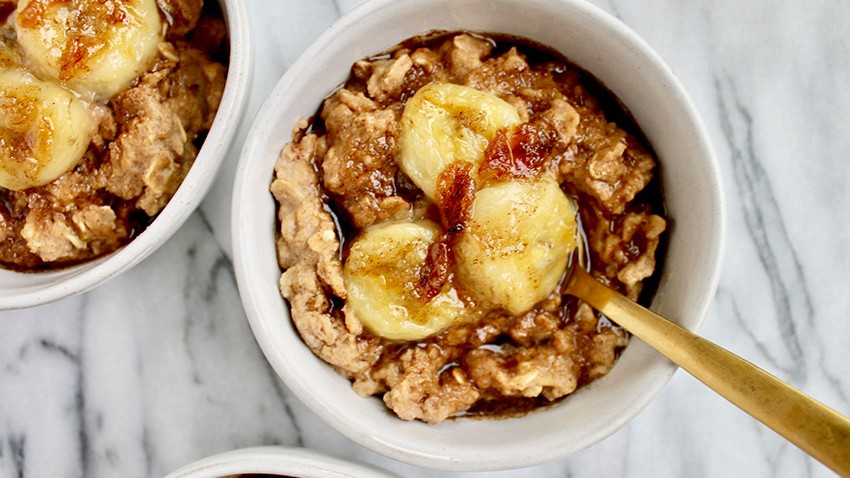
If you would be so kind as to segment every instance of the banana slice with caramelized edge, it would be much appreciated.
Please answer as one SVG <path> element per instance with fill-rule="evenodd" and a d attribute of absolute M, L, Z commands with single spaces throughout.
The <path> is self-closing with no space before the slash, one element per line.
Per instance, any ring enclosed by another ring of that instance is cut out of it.
<path fill-rule="evenodd" d="M 541 180 L 535 182 L 513 181 L 482 189 L 476 193 L 466 228 L 455 246 L 458 276 L 462 284 L 479 297 L 493 305 L 504 308 L 514 315 L 522 314 L 549 295 L 558 285 L 565 271 L 570 254 L 576 246 L 576 209 L 554 180 Z"/>
<path fill-rule="evenodd" d="M 423 300 L 419 284 L 421 267 L 426 261 L 430 245 L 439 238 L 440 232 L 438 225 L 426 219 L 414 222 L 391 222 L 366 228 L 352 243 L 343 269 L 346 288 L 348 293 L 347 306 L 352 308 L 358 320 L 373 333 L 384 338 L 399 340 L 418 340 L 438 332 L 458 322 L 464 316 L 466 305 L 450 284 L 446 284 L 436 296 L 429 300 Z"/>
<path fill-rule="evenodd" d="M 22 69 L 12 68 L 0 70 L 0 187 L 15 190 L 20 190 L 49 183 L 74 167 L 86 151 L 96 128 L 88 106 L 71 92 L 54 83 L 41 81 Z"/>
<path fill-rule="evenodd" d="M 407 101 L 401 120 L 400 151 L 399 164 L 404 173 L 433 201 L 436 196 L 436 182 L 440 173 L 455 161 L 467 161 L 478 165 L 488 145 L 495 137 L 498 130 L 518 125 L 521 121 L 516 108 L 495 95 L 465 86 L 443 83 L 433 83 L 422 88 Z"/>
<path fill-rule="evenodd" d="M 84 96 L 94 95 L 103 100 L 107 100 L 126 87 L 137 77 L 148 69 L 156 57 L 163 32 L 159 11 L 155 0 L 20 0 L 14 23 L 18 41 L 26 56 L 38 69 L 40 73 L 58 80 Z"/>

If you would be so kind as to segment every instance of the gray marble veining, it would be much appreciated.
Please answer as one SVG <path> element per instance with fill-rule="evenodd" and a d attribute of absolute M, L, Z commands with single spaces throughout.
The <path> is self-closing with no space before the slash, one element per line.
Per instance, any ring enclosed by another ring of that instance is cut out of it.
<path fill-rule="evenodd" d="M 684 2 L 673 0 L 600 0 L 595 2 L 634 28 L 670 63 L 685 85 L 705 121 L 721 163 L 728 198 L 729 242 L 722 280 L 702 333 L 846 414 L 850 414 L 850 191 L 850 4 L 845 1 L 782 2 L 722 0 Z M 280 383 L 258 349 L 242 312 L 230 262 L 230 191 L 239 148 L 234 148 L 204 205 L 162 249 L 133 270 L 84 295 L 37 308 L 0 314 L 0 477 L 157 477 L 201 457 L 244 446 L 275 444 L 306 447 L 383 466 L 410 477 L 429 477 L 443 474 L 394 462 L 356 445 L 321 422 Z M 828 470 L 684 374 L 680 373 L 643 413 L 608 440 L 566 459 L 524 470 L 468 475 L 502 477 L 631 476 L 635 477 L 832 476 Z M 252 116 L 281 74 L 314 39 L 337 18 L 357 6 L 361 0 L 247 0 L 258 56 L 248 115 L 238 137 L 241 144 Z"/>

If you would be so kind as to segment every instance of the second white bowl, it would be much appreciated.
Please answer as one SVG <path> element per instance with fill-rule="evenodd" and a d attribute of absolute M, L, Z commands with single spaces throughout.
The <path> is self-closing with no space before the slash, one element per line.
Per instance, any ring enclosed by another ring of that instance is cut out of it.
<path fill-rule="evenodd" d="M 119 250 L 100 258 L 67 268 L 49 271 L 26 273 L 0 269 L 0 310 L 23 308 L 39 305 L 84 292 L 130 269 L 151 254 L 174 234 L 202 201 L 227 154 L 243 116 L 247 103 L 253 70 L 253 47 L 244 0 L 218 0 L 227 25 L 230 53 L 225 87 L 219 108 L 211 128 L 188 174 L 167 205 L 141 234 Z"/>
<path fill-rule="evenodd" d="M 300 448 L 270 447 L 254 447 L 235 450 L 208 457 L 183 467 L 169 474 L 164 478 L 229 478 L 251 474 L 278 475 L 282 478 L 286 477 L 333 478 L 398 478 L 397 475 L 363 464 L 347 461 L 309 450 Z"/>

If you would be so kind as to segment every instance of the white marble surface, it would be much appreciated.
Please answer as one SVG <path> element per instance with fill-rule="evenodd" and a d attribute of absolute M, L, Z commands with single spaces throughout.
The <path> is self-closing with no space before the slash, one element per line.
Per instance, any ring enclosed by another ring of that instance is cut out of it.
<path fill-rule="evenodd" d="M 598 4 L 633 27 L 666 58 L 683 81 L 704 118 L 721 161 L 729 203 L 729 245 L 720 289 L 702 330 L 704 335 L 749 359 L 846 414 L 850 414 L 850 214 L 850 4 L 845 0 L 804 2 L 636 0 L 597 0 Z M 362 448 L 330 429 L 293 397 L 264 360 L 250 332 L 239 302 L 230 261 L 229 196 L 237 155 L 236 148 L 201 210 L 158 252 L 135 269 L 89 293 L 38 308 L 0 314 L 0 477 L 156 477 L 201 457 L 239 447 L 269 444 L 296 445 L 385 466 L 406 476 L 437 476 L 441 473 L 396 463 Z M 658 398 L 632 422 L 606 441 L 561 461 L 533 468 L 478 476 L 792 477 L 832 475 L 827 469 L 679 371 Z M 252 114 L 280 75 L 309 43 L 339 16 L 355 7 L 359 0 L 247 0 L 257 45 L 257 68 L 249 110 Z"/>

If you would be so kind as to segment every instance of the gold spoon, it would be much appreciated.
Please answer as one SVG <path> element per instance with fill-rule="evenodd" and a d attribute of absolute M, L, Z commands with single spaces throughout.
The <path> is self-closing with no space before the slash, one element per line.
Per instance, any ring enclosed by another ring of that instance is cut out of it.
<path fill-rule="evenodd" d="M 573 265 L 565 292 L 582 300 L 639 338 L 722 396 L 842 476 L 850 476 L 850 420 L 840 414 L 736 355 L 650 311 L 597 281 L 579 266 Z"/>

